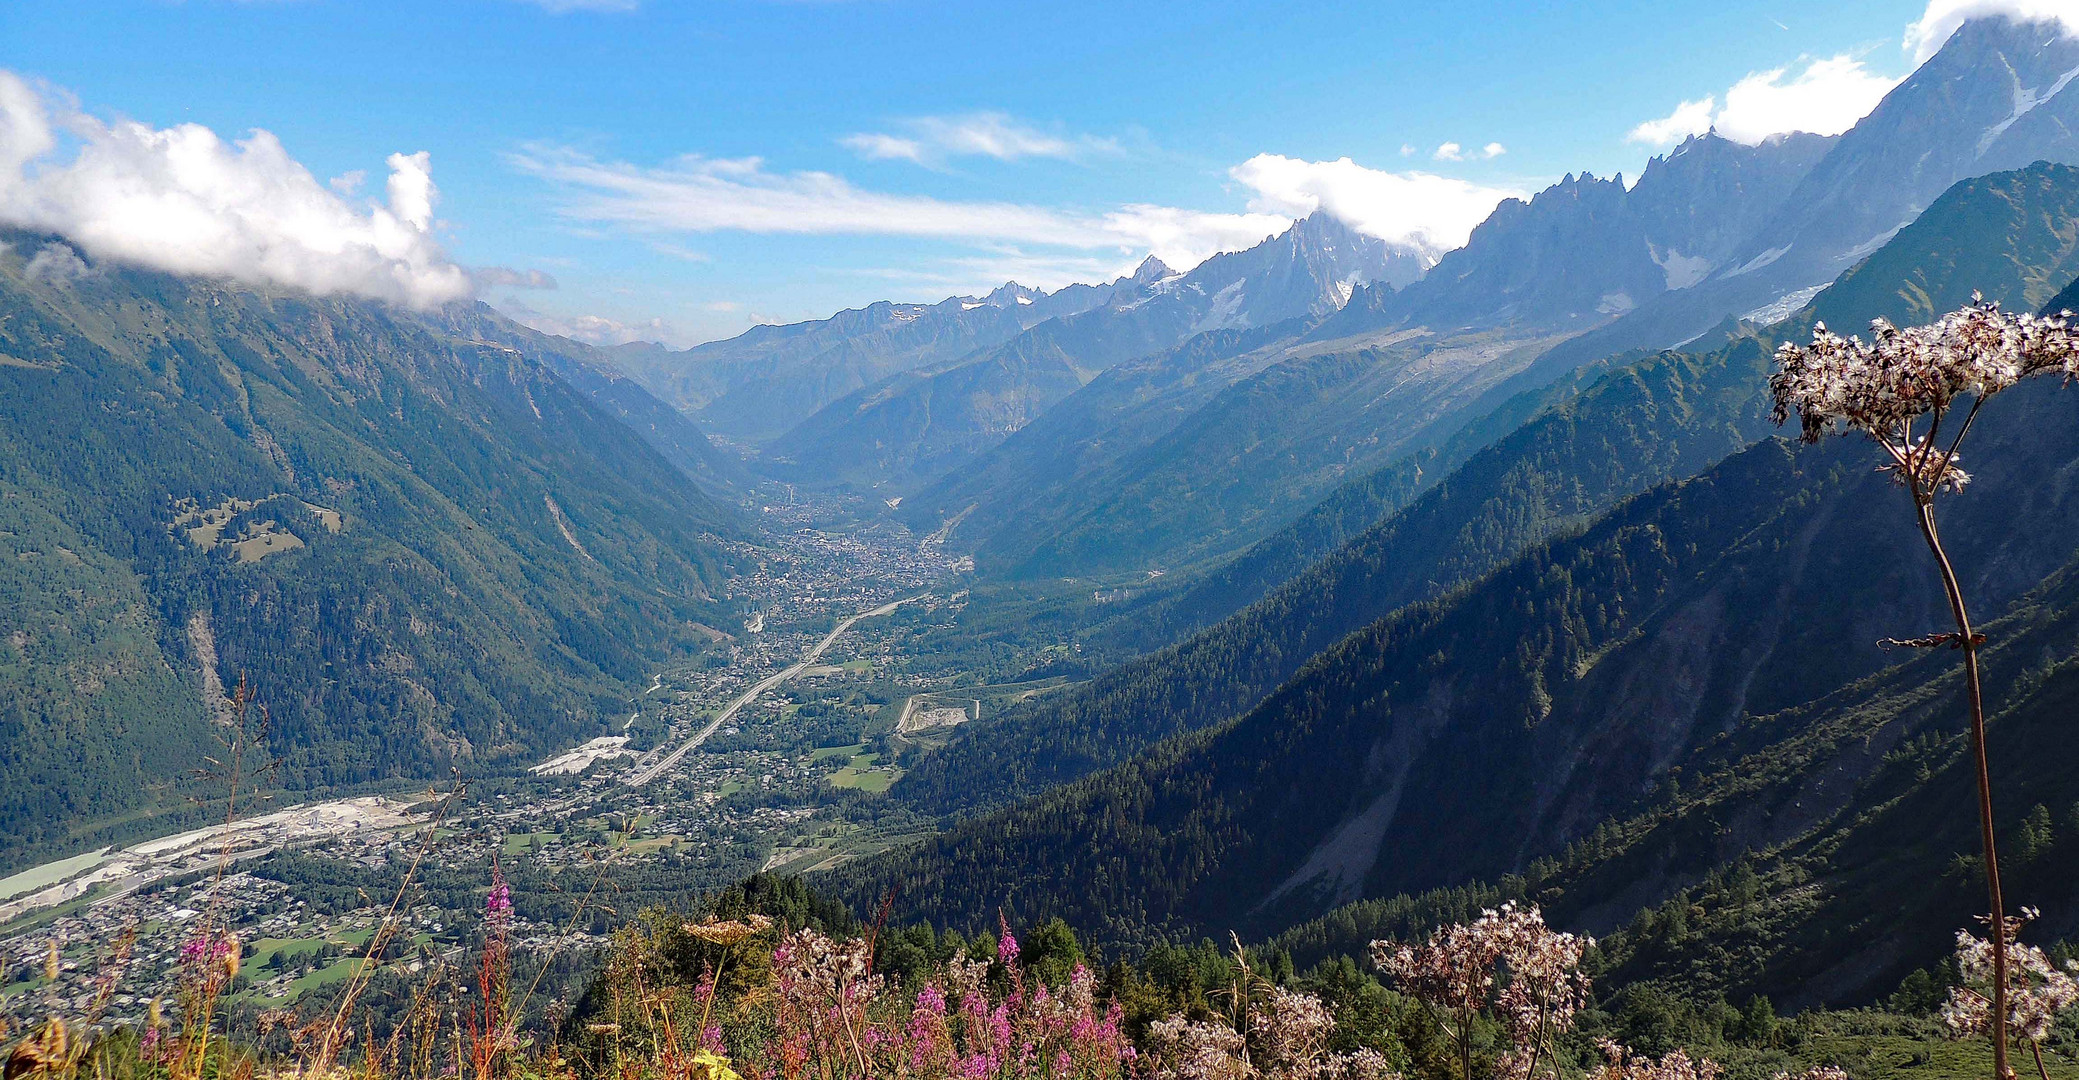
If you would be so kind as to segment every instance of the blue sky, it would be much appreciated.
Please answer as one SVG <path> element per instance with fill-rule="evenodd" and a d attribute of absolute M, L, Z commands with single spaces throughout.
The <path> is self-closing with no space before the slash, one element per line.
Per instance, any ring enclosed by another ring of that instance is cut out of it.
<path fill-rule="evenodd" d="M 680 344 L 738 333 L 753 321 L 813 318 L 880 298 L 931 300 L 1014 277 L 1047 287 L 1128 267 L 1152 247 L 1185 262 L 1323 201 L 1412 242 L 1447 248 L 1500 192 L 1531 192 L 1571 171 L 1636 173 L 1655 150 L 1637 130 L 1691 102 L 1662 138 L 1715 118 L 1756 129 L 1860 102 L 1910 70 L 1915 54 L 1901 42 L 1927 0 L 1385 3 L 957 4 L 880 0 L 559 0 L 9 0 L 0 10 L 0 67 L 19 75 L 56 111 L 68 94 L 89 117 L 134 119 L 152 131 L 197 123 L 232 141 L 264 128 L 318 180 L 366 175 L 330 188 L 348 208 L 383 199 L 388 155 L 421 151 L 440 196 L 422 253 L 481 269 L 477 288 L 496 303 L 596 337 L 658 336 Z M 1759 89 L 1801 86 L 1732 115 L 1711 113 L 1744 78 L 1788 68 Z M 530 270 L 554 278 L 555 289 L 502 286 Z"/>

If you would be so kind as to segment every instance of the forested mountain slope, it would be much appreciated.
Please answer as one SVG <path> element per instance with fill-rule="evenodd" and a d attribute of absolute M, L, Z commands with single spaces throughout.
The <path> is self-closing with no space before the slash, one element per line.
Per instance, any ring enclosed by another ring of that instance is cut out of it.
<path fill-rule="evenodd" d="M 1303 964 L 1334 954 L 1358 955 L 1371 939 L 1415 933 L 1425 915 L 1510 896 L 1537 901 L 1555 921 L 1599 934 L 1615 981 L 1651 979 L 1692 1000 L 1763 994 L 1790 1008 L 1880 1001 L 1915 970 L 1937 969 L 1984 904 L 1983 880 L 1973 867 L 1979 841 L 1959 667 L 1953 651 L 1892 654 L 1905 662 L 1806 705 L 1751 719 L 1689 753 L 1652 793 L 1551 858 L 1532 861 L 1521 875 L 1467 888 L 1353 903 L 1280 934 L 1274 944 Z M 2079 699 L 2071 660 L 2079 650 L 2079 565 L 2068 564 L 1989 624 L 1983 658 L 1991 722 L 1990 752 L 2005 886 L 2012 905 L 2040 907 L 2046 919 L 2031 931 L 2047 940 L 2068 939 L 2079 926 L 2079 892 L 2069 871 L 2079 850 L 2079 777 L 2062 765 L 2072 750 L 2069 718 Z"/>
<path fill-rule="evenodd" d="M 283 763 L 277 782 L 304 788 L 505 762 L 595 733 L 662 656 L 698 648 L 729 612 L 717 599 L 736 521 L 650 444 L 524 349 L 441 333 L 422 317 L 369 302 L 262 292 L 110 266 L 87 267 L 55 238 L 10 234 L 0 258 L 0 563 L 11 582 L 0 593 L 0 661 L 17 691 L 0 708 L 0 860 L 176 797 L 176 781 L 217 751 L 206 722 L 224 687 L 249 677 L 270 717 L 268 749 Z"/>
<path fill-rule="evenodd" d="M 1383 614 L 1484 573 L 1538 539 L 1657 481 L 1699 470 L 1771 430 L 1756 384 L 1766 375 L 1767 349 L 1748 339 L 1711 358 L 1670 353 L 1611 376 L 1489 447 L 1412 503 L 1249 607 L 1167 649 L 1125 664 L 1072 691 L 1035 701 L 983 725 L 966 726 L 945 749 L 924 760 L 897 784 L 895 795 L 943 813 L 1029 795 L 1120 761 L 1158 740 L 1219 723 L 1249 710 L 1317 653 Z"/>
<path fill-rule="evenodd" d="M 1001 904 L 1031 919 L 1058 915 L 1108 941 L 1224 930 L 1272 931 L 1347 901 L 1521 873 L 1639 803 L 1696 750 L 1760 717 L 1817 699 L 1892 662 L 1875 640 L 1940 622 L 1940 593 L 1889 482 L 1869 467 L 1869 447 L 1843 440 L 1802 451 L 1773 440 L 1738 454 L 1694 479 L 1655 489 L 1603 517 L 1581 535 L 1540 545 L 1470 588 L 1402 611 L 1336 644 L 1240 721 L 1163 744 L 1130 762 L 851 872 L 848 885 L 864 896 L 898 880 L 914 913 L 970 925 Z M 2079 469 L 2079 398 L 2048 384 L 2027 388 L 1985 418 L 1975 458 L 1984 495 L 1953 502 L 1946 531 L 1983 611 L 1997 611 L 2071 557 L 2075 540 L 2061 525 L 2079 510 L 2079 490 L 2052 479 Z"/>
<path fill-rule="evenodd" d="M 1248 710 L 1319 650 L 1400 606 L 1475 579 L 1530 545 L 1659 482 L 1693 473 L 1768 432 L 1764 380 L 1771 360 L 1768 339 L 1745 338 L 1703 357 L 1666 353 L 1612 372 L 1481 451 L 1408 505 L 1248 608 L 1170 648 L 1122 666 L 1084 687 L 1008 712 L 989 724 L 970 727 L 899 782 L 895 793 L 942 812 L 1024 796 L 1118 761 L 1161 738 L 1221 722 Z M 2042 303 L 2060 280 L 2079 276 L 2079 251 L 2070 222 L 2079 219 L 2079 169 L 2047 164 L 1961 183 L 1880 252 L 1815 301 L 1814 311 L 1837 326 L 1854 326 L 1880 314 L 1904 322 L 1933 303 L 1948 310 L 1977 290 L 2026 308 Z M 1797 336 L 1810 317 L 1777 326 L 1772 334 Z"/>
<path fill-rule="evenodd" d="M 610 362 L 605 352 L 571 340 L 543 334 L 509 320 L 482 303 L 457 303 L 443 309 L 429 318 L 437 328 L 467 339 L 506 345 L 523 350 L 530 359 L 541 363 L 629 427 L 716 500 L 726 505 L 742 501 L 756 480 L 736 455 L 717 449 L 686 414 L 660 400 Z"/>

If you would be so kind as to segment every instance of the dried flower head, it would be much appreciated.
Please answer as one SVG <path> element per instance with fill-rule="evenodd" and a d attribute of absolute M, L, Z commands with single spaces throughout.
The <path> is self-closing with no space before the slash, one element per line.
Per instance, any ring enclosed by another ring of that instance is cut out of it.
<path fill-rule="evenodd" d="M 1943 416 L 1959 398 L 1971 397 L 1973 407 L 2024 378 L 2042 374 L 2079 375 L 2079 333 L 2067 326 L 2068 313 L 2054 318 L 2010 313 L 1974 293 L 1973 303 L 1926 326 L 1899 328 L 1880 318 L 1871 324 L 1870 339 L 1838 336 L 1819 323 L 1808 346 L 1785 343 L 1777 351 L 1777 370 L 1769 380 L 1778 424 L 1797 414 L 1803 441 L 1812 442 L 1839 431 L 1861 431 L 1885 447 L 1897 478 L 1929 496 L 1939 488 L 1959 489 L 1970 479 L 1955 466 L 1955 450 L 1963 432 L 1960 428 L 1945 448 L 1932 440 Z M 1916 434 L 1913 425 L 1927 417 L 1929 431 Z"/>
<path fill-rule="evenodd" d="M 2059 1014 L 2079 1004 L 2079 978 L 2074 978 L 2075 965 L 2058 968 L 2041 949 L 2017 943 L 2018 932 L 2039 914 L 2034 908 L 2024 908 L 2021 917 L 2008 917 L 2005 927 L 2008 1029 L 2033 1042 L 2040 1042 L 2049 1036 Z M 1953 988 L 1940 1013 L 1953 1038 L 1964 1038 L 1990 1032 L 1993 1009 L 1990 992 L 1993 981 L 1993 945 L 1987 940 L 1967 931 L 1957 932 L 1957 963 L 1964 985 Z"/>
<path fill-rule="evenodd" d="M 714 944 L 725 946 L 734 946 L 771 928 L 774 922 L 764 915 L 752 914 L 741 920 L 711 920 L 697 924 L 690 923 L 682 925 L 681 929 L 690 936 Z"/>
<path fill-rule="evenodd" d="M 1723 1067 L 1708 1059 L 1692 1058 L 1682 1050 L 1675 1050 L 1657 1059 L 1634 1052 L 1610 1040 L 1604 1039 L 1598 1042 L 1606 1060 L 1605 1064 L 1589 1075 L 1592 1080 L 1716 1080 L 1723 1075 Z"/>

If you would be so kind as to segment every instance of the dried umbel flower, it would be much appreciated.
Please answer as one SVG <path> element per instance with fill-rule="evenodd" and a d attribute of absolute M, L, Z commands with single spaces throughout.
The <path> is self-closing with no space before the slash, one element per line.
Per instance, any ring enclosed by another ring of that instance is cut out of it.
<path fill-rule="evenodd" d="M 2039 914 L 2033 909 L 2024 907 L 2022 917 L 2008 919 L 2005 927 L 2008 1029 L 2035 1044 L 2047 1039 L 2059 1014 L 2079 1003 L 2079 962 L 2070 962 L 2061 969 L 2040 949 L 2018 943 L 2015 938 L 2024 925 Z M 1954 1038 L 1988 1034 L 1994 1006 L 1984 991 L 1994 982 L 1993 946 L 1990 942 L 1966 931 L 1957 932 L 1957 965 L 1965 985 L 1954 987 L 1940 1014 Z"/>
<path fill-rule="evenodd" d="M 1401 989 L 1444 1016 L 1449 1034 L 1459 1043 L 1462 1062 L 1469 1062 L 1472 1017 L 1489 1012 L 1501 1023 L 1513 1046 L 1503 1056 L 1503 1075 L 1529 1077 L 1542 1057 L 1552 1057 L 1555 1037 L 1569 1028 L 1588 1001 L 1590 983 L 1578 966 L 1592 939 L 1550 930 L 1536 906 L 1523 910 L 1511 902 L 1485 912 L 1472 923 L 1438 928 L 1425 944 L 1414 946 L 1383 941 L 1372 942 L 1373 963 L 1396 980 Z"/>
<path fill-rule="evenodd" d="M 1246 1043 L 1242 1035 L 1225 1024 L 1212 1021 L 1191 1021 L 1180 1014 L 1151 1024 L 1147 1038 L 1154 1058 L 1153 1077 L 1157 1080 L 1247 1080 L 1257 1074 L 1246 1056 Z"/>
<path fill-rule="evenodd" d="M 1607 1062 L 1590 1075 L 1590 1080 L 1718 1080 L 1724 1073 L 1723 1067 L 1708 1059 L 1692 1058 L 1684 1051 L 1675 1050 L 1657 1059 L 1636 1053 L 1610 1040 L 1604 1039 L 1598 1042 Z"/>
<path fill-rule="evenodd" d="M 753 914 L 742 920 L 712 920 L 697 924 L 683 924 L 681 928 L 688 935 L 709 943 L 727 947 L 736 945 L 771 928 L 774 921 L 763 915 Z"/>
<path fill-rule="evenodd" d="M 1368 1048 L 1342 1054 L 1329 1050 L 1335 1022 L 1326 1006 L 1315 996 L 1273 986 L 1263 1004 L 1248 1015 L 1246 1035 L 1217 1020 L 1194 1021 L 1178 1013 L 1151 1026 L 1148 1040 L 1151 1056 L 1149 1077 L 1161 1080 L 1398 1080 L 1386 1057 Z"/>
<path fill-rule="evenodd" d="M 1978 647 L 1984 639 L 1973 631 L 1960 579 L 1940 539 L 1933 506 L 1938 492 L 1960 490 L 1970 477 L 1957 468 L 1960 444 L 1984 402 L 2024 378 L 2042 374 L 2079 375 L 2079 335 L 2068 326 L 2069 312 L 2051 318 L 2010 314 L 1975 293 L 1972 304 L 1927 326 L 1900 329 L 1881 319 L 1872 324 L 1871 341 L 1839 337 L 1819 325 L 1809 346 L 1783 345 L 1770 384 L 1778 423 L 1797 413 L 1804 440 L 1811 443 L 1836 430 L 1861 431 L 1877 442 L 1892 461 L 1886 469 L 1912 493 L 1918 527 L 1938 567 L 1956 632 L 1892 642 L 1923 647 L 1946 644 L 1961 651 L 1977 776 L 1978 811 L 1989 909 L 1994 913 L 1990 951 L 1992 1001 L 1987 1005 L 1996 1079 L 2009 1077 L 2007 1025 L 2017 1014 L 2010 1002 L 2003 894 L 1997 852 Z M 1942 427 L 1963 398 L 1970 400 L 1962 420 Z M 1971 1002 L 1962 999 L 1955 1021 L 1968 1022 Z"/>
<path fill-rule="evenodd" d="M 1850 1074 L 1846 1070 L 1832 1066 L 1814 1066 L 1801 1072 L 1793 1073 L 1786 1071 L 1773 1074 L 1772 1080 L 1851 1080 Z"/>
<path fill-rule="evenodd" d="M 1973 303 L 1926 326 L 1899 329 L 1881 318 L 1872 322 L 1868 343 L 1857 337 L 1842 338 L 1817 324 L 1810 345 L 1782 344 L 1777 353 L 1778 370 L 1769 380 L 1779 424 L 1796 412 L 1805 442 L 1815 442 L 1834 429 L 1862 431 L 1888 446 L 1906 442 L 1913 421 L 1946 411 L 1960 396 L 1983 400 L 2032 375 L 2056 373 L 2069 377 L 2079 373 L 2079 335 L 2067 326 L 2066 318 L 2009 313 L 1974 293 Z"/>

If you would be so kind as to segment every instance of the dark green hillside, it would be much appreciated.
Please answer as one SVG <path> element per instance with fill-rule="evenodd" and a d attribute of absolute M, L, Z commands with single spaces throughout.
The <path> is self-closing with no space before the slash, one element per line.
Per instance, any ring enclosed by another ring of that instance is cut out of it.
<path fill-rule="evenodd" d="M 24 275 L 39 238 L 12 236 L 0 262 L 0 481 L 8 486 L 0 556 L 13 580 L 0 600 L 0 661 L 15 668 L 0 745 L 0 790 L 38 797 L 4 804 L 0 863 L 54 839 L 58 820 L 86 833 L 102 820 L 150 805 L 167 782 L 192 770 L 212 744 L 196 738 L 206 710 L 202 660 L 213 652 L 224 684 L 251 676 L 272 716 L 272 746 L 290 786 L 350 783 L 391 775 L 495 767 L 595 732 L 660 657 L 698 647 L 701 623 L 726 616 L 713 597 L 726 569 L 717 535 L 734 531 L 733 518 L 632 430 L 522 350 L 447 336 L 417 318 L 365 302 L 273 295 L 109 267 L 59 282 Z"/>
<path fill-rule="evenodd" d="M 1799 453 L 1772 441 L 1738 455 L 1693 480 L 1653 490 L 1604 517 L 1579 537 L 1543 544 L 1462 593 L 1410 608 L 1340 642 L 1237 723 L 1171 741 L 1128 763 L 850 873 L 859 896 L 899 881 L 916 914 L 971 925 L 1002 903 L 1033 919 L 1059 915 L 1108 941 L 1226 929 L 1273 931 L 1345 901 L 1520 874 L 1650 797 L 1692 753 L 1762 717 L 1820 697 L 1894 660 L 1871 643 L 1884 634 L 1935 624 L 1937 591 L 1911 532 L 1880 512 L 1899 498 L 1867 465 L 1867 447 L 1845 441 Z M 1977 454 L 1984 495 L 1955 501 L 1950 530 L 1986 611 L 2022 593 L 2072 554 L 2073 496 L 2037 480 L 2079 462 L 2079 398 L 2033 387 L 1987 420 Z"/>
<path fill-rule="evenodd" d="M 967 466 L 903 501 L 899 514 L 912 528 L 929 533 L 945 520 L 967 512 L 950 541 L 957 547 L 972 547 L 971 538 L 995 536 L 1027 519 L 1055 520 L 1125 456 L 1162 437 L 1229 384 L 1275 360 L 1282 346 L 1306 327 L 1303 321 L 1291 320 L 1265 328 L 1216 330 L 1197 334 L 1176 347 L 1112 366 Z"/>
<path fill-rule="evenodd" d="M 1608 378 L 1488 448 L 1398 514 L 1353 540 L 1259 602 L 1177 645 L 1113 670 L 1088 686 L 962 732 L 941 754 L 922 763 L 896 786 L 896 794 L 940 812 L 1028 795 L 1112 764 L 1165 737 L 1219 723 L 1252 707 L 1314 655 L 1384 613 L 1486 572 L 1530 543 L 1659 480 L 1695 471 L 1769 431 L 1764 401 L 1751 390 L 1766 371 L 1768 350 L 1750 340 L 1707 359 L 1670 353 Z"/>
<path fill-rule="evenodd" d="M 1582 366 L 1558 382 L 1509 394 L 1498 393 L 1513 380 L 1506 380 L 1489 393 L 1500 402 L 1440 443 L 1405 453 L 1384 466 L 1338 486 L 1305 513 L 1225 563 L 1187 583 L 1181 592 L 1116 630 L 1125 639 L 1142 643 L 1144 650 L 1171 642 L 1249 606 L 1410 504 L 1419 495 L 1448 478 L 1474 456 L 1547 411 L 1561 407 L 1605 376 L 1645 361 L 1651 354 L 1631 353 Z"/>
<path fill-rule="evenodd" d="M 1979 842 L 1956 657 L 1942 650 L 1918 656 L 1809 704 L 1747 721 L 1682 760 L 1680 778 L 1521 876 L 1495 886 L 1355 903 L 1281 933 L 1274 943 L 1303 965 L 1337 953 L 1357 954 L 1372 938 L 1414 934 L 1425 922 L 1512 895 L 1539 901 L 1558 922 L 1600 934 L 1615 981 L 1660 980 L 1672 991 L 1702 999 L 1764 994 L 1791 1008 L 1879 1000 L 1916 969 L 1933 966 L 1983 905 L 1982 880 L 1970 868 Z M 2040 906 L 2046 919 L 2030 931 L 2031 941 L 2068 940 L 2079 930 L 2079 883 L 2070 872 L 2079 847 L 2079 775 L 2068 768 L 2079 692 L 2071 661 L 2079 652 L 2079 563 L 2064 567 L 1990 625 L 1984 660 L 1993 721 L 1991 750 L 2005 881 L 2013 904 Z"/>
<path fill-rule="evenodd" d="M 1294 354 L 1224 390 L 1159 439 L 1117 461 L 1056 515 L 1024 517 L 977 548 L 980 561 L 1006 564 L 1025 576 L 1056 576 L 1190 565 L 1233 553 L 1298 516 L 1351 474 L 1371 471 L 1400 454 L 1441 441 L 1469 418 L 1462 409 L 1486 390 L 1523 367 L 1554 340 L 1480 334 L 1383 343 L 1346 342 L 1329 351 Z"/>
<path fill-rule="evenodd" d="M 1338 638 L 1401 606 L 1478 577 L 1538 540 L 1583 522 L 1621 499 L 1662 481 L 1691 474 L 1769 432 L 1764 399 L 1770 337 L 1802 335 L 1809 323 L 1799 318 L 1702 356 L 1665 353 L 1604 375 L 1472 456 L 1435 487 L 1244 610 L 1168 649 L 1123 666 L 1086 687 L 969 729 L 898 784 L 896 793 L 940 812 L 1023 796 L 1120 761 L 1156 740 L 1237 717 Z M 2079 219 L 2079 169 L 2043 165 L 1960 184 L 1857 271 L 1817 299 L 1813 307 L 1844 327 L 1879 315 L 1910 320 L 1916 295 L 1968 296 L 1974 288 L 2016 305 L 2037 303 L 2073 259 L 2070 223 Z M 1191 626 L 1191 605 L 1218 612 L 1222 576 L 1155 614 Z M 1378 474 L 1388 494 L 1419 488 L 1427 462 L 1420 458 Z M 1951 283 L 1929 268 L 1964 268 L 1986 275 L 1973 284 Z M 1236 579 L 1243 589 L 1256 569 L 1244 558 Z M 2008 253 L 1997 259 L 1976 253 L 1982 245 Z M 1889 267 L 1891 287 L 1870 266 Z M 1534 399 L 1518 398 L 1500 416 Z"/>
<path fill-rule="evenodd" d="M 2040 161 L 2026 169 L 1965 180 L 1948 190 L 1891 242 L 1848 272 L 1813 301 L 1812 314 L 1843 334 L 1858 330 L 1879 314 L 1900 325 L 1923 323 L 1967 304 L 1976 290 L 2017 310 L 2036 310 L 2079 278 L 2079 168 Z"/>

